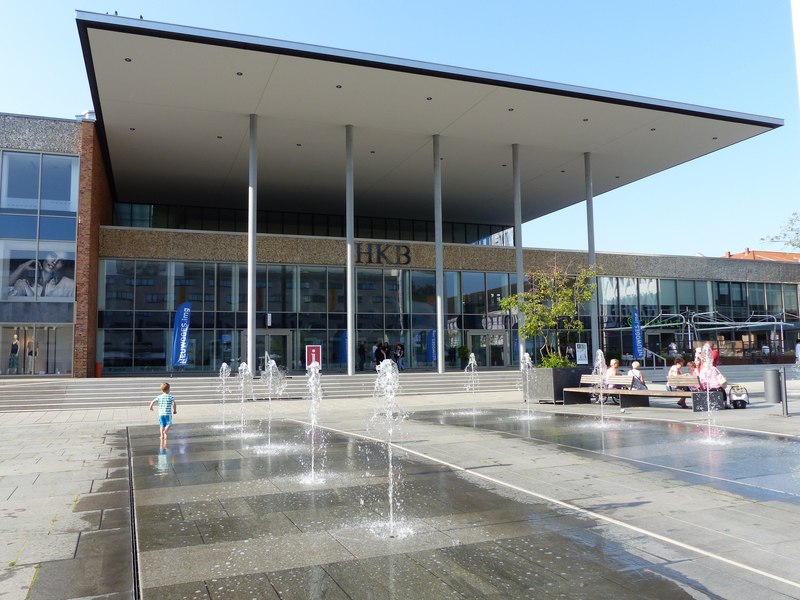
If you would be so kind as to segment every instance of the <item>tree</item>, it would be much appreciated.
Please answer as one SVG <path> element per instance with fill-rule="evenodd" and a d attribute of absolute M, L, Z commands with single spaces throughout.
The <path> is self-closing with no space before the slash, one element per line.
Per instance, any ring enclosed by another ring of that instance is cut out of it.
<path fill-rule="evenodd" d="M 543 343 L 539 350 L 544 367 L 571 366 L 572 362 L 562 355 L 558 336 L 582 332 L 584 324 L 579 317 L 579 307 L 592 299 L 596 286 L 595 279 L 598 273 L 597 266 L 575 268 L 575 273 L 569 273 L 555 266 L 550 270 L 532 270 L 527 275 L 532 290 L 519 293 L 501 300 L 501 307 L 505 310 L 511 310 L 522 314 L 524 318 L 520 326 L 519 333 L 522 339 L 542 338 Z"/>
<path fill-rule="evenodd" d="M 779 234 L 762 238 L 762 241 L 777 243 L 781 243 L 785 245 L 796 249 L 800 249 L 800 212 L 794 212 L 789 217 L 782 227 Z"/>

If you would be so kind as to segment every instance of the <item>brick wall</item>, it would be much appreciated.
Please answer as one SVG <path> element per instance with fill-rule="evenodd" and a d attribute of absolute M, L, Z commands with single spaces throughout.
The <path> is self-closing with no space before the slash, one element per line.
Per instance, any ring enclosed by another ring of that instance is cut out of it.
<path fill-rule="evenodd" d="M 110 224 L 112 211 L 110 187 L 94 124 L 90 122 L 82 122 L 80 129 L 80 139 L 79 143 L 80 167 L 78 217 L 76 259 L 76 288 L 74 325 L 73 377 L 94 377 L 97 350 L 97 322 L 98 272 L 100 236 L 100 226 Z"/>

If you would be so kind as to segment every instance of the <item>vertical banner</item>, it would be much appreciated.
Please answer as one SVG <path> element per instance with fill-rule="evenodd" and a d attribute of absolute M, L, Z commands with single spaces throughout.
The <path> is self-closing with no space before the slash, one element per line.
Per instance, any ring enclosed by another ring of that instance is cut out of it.
<path fill-rule="evenodd" d="M 437 330 L 430 330 L 427 334 L 426 340 L 425 359 L 427 362 L 436 363 L 437 361 Z"/>
<path fill-rule="evenodd" d="M 643 358 L 644 354 L 643 340 L 638 308 L 633 308 L 632 329 L 632 338 L 633 358 L 636 359 Z"/>
<path fill-rule="evenodd" d="M 173 366 L 186 366 L 188 362 L 188 336 L 190 324 L 191 306 L 191 302 L 184 302 L 178 308 L 175 316 L 173 337 L 172 360 Z"/>

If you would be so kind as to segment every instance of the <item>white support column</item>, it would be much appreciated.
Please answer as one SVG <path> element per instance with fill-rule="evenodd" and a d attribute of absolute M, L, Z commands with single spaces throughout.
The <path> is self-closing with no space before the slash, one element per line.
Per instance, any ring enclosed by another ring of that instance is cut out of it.
<path fill-rule="evenodd" d="M 586 200 L 587 220 L 588 244 L 588 262 L 590 267 L 596 265 L 593 210 L 593 183 L 591 161 L 591 153 L 585 151 L 584 155 Z M 600 336 L 599 321 L 597 299 L 597 292 L 596 290 L 590 302 L 591 335 L 592 337 L 592 355 L 589 357 L 591 365 L 600 346 Z M 595 283 L 597 283 L 597 278 L 594 279 Z"/>
<path fill-rule="evenodd" d="M 345 216 L 346 228 L 346 295 L 347 317 L 346 329 L 347 341 L 346 345 L 347 353 L 347 372 L 349 376 L 355 375 L 355 281 L 354 258 L 354 175 L 353 152 L 353 125 L 347 124 L 346 129 L 346 212 Z"/>
<path fill-rule="evenodd" d="M 522 236 L 521 184 L 521 173 L 519 161 L 519 144 L 512 144 L 513 189 L 514 215 L 514 229 L 513 233 L 514 237 L 516 273 L 516 293 L 520 293 L 524 292 L 524 270 Z M 523 363 L 522 357 L 525 352 L 525 343 L 521 336 L 518 335 L 518 353 L 521 370 Z M 518 327 L 521 327 L 524 318 L 522 314 L 518 315 Z"/>
<path fill-rule="evenodd" d="M 252 373 L 255 374 L 256 364 L 256 261 L 257 205 L 258 162 L 257 149 L 257 133 L 258 117 L 255 113 L 250 115 L 249 144 L 248 175 L 249 179 L 248 196 L 248 235 L 247 239 L 248 249 L 247 268 L 248 272 L 247 309 L 247 348 L 246 361 Z"/>
<path fill-rule="evenodd" d="M 435 261 L 436 309 L 436 351 L 437 373 L 445 373 L 444 338 L 445 334 L 444 323 L 444 279 L 443 256 L 442 213 L 442 192 L 441 171 L 440 136 L 436 133 L 433 137 L 433 161 L 434 179 L 433 183 L 434 201 Z"/>

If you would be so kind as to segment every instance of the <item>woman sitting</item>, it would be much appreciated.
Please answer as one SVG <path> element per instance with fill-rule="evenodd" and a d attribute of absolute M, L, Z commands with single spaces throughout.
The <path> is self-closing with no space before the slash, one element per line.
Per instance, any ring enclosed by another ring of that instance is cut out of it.
<path fill-rule="evenodd" d="M 704 362 L 701 367 L 699 377 L 701 384 L 701 390 L 712 392 L 718 391 L 722 393 L 723 404 L 724 408 L 730 408 L 727 399 L 727 395 L 723 386 L 720 380 L 721 374 L 719 370 L 709 362 Z"/>
<path fill-rule="evenodd" d="M 648 389 L 643 375 L 640 369 L 641 365 L 638 361 L 634 361 L 631 365 L 631 369 L 628 371 L 627 375 L 632 377 L 631 389 L 639 389 L 644 390 Z"/>
<path fill-rule="evenodd" d="M 682 375 L 682 369 L 684 365 L 684 362 L 683 358 L 679 357 L 675 359 L 674 364 L 669 368 L 668 377 L 674 377 Z M 687 387 L 682 386 L 677 388 L 669 385 L 667 385 L 667 391 L 689 391 Z M 680 398 L 677 403 L 682 408 L 689 408 L 686 402 L 686 398 Z"/>

